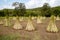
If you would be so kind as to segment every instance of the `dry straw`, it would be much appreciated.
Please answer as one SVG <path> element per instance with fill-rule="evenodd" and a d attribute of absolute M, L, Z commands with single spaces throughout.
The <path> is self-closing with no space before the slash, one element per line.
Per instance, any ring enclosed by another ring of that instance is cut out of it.
<path fill-rule="evenodd" d="M 53 16 L 51 16 L 50 21 L 48 25 L 47 30 L 49 32 L 58 32 L 58 29 L 55 23 L 56 18 Z"/>

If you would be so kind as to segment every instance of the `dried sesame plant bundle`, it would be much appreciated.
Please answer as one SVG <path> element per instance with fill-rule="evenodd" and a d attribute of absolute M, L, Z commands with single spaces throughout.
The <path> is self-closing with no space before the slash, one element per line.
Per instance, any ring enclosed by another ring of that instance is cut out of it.
<path fill-rule="evenodd" d="M 57 15 L 56 20 L 60 20 L 60 17 L 58 16 Z"/>
<path fill-rule="evenodd" d="M 4 17 L 0 17 L 0 24 L 4 24 Z"/>
<path fill-rule="evenodd" d="M 29 16 L 28 21 L 26 28 L 27 31 L 31 31 L 35 30 L 35 28 L 32 22 L 31 16 L 30 18 Z"/>
<path fill-rule="evenodd" d="M 42 23 L 42 16 L 38 16 L 37 19 L 37 23 Z"/>
<path fill-rule="evenodd" d="M 24 17 L 19 17 L 19 20 L 22 21 L 24 20 Z"/>
<path fill-rule="evenodd" d="M 49 32 L 58 32 L 58 29 L 55 23 L 56 18 L 52 15 L 50 19 L 50 21 L 48 25 L 47 30 Z"/>
<path fill-rule="evenodd" d="M 23 28 L 18 19 L 19 18 L 17 18 L 13 27 L 15 29 L 23 29 Z"/>
<path fill-rule="evenodd" d="M 4 26 L 7 26 L 5 27 L 9 26 L 9 17 L 5 17 L 4 22 Z"/>

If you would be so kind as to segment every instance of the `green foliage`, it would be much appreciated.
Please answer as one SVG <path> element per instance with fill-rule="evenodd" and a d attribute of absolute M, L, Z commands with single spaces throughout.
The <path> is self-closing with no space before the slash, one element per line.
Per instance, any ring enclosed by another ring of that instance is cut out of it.
<path fill-rule="evenodd" d="M 4 12 L 2 11 L 4 10 L 0 10 L 0 16 L 5 16 Z"/>
<path fill-rule="evenodd" d="M 51 8 L 48 3 L 45 3 L 41 9 L 41 12 L 42 16 L 51 16 Z"/>
<path fill-rule="evenodd" d="M 60 17 L 60 10 L 55 8 L 53 11 L 53 12 L 55 16 L 59 15 Z"/>
<path fill-rule="evenodd" d="M 54 7 L 50 7 L 48 3 L 46 3 L 41 7 L 36 8 L 32 9 L 26 9 L 25 4 L 23 3 L 15 2 L 14 1 L 13 6 L 15 6 L 15 8 L 16 9 L 6 9 L 0 10 L 0 16 L 8 16 L 6 17 L 11 16 L 9 17 L 14 16 L 36 16 L 40 15 L 41 16 L 45 16 L 49 17 L 49 16 L 53 15 L 57 16 L 58 14 L 60 17 L 60 6 Z M 18 4 L 20 6 L 16 7 Z"/>
<path fill-rule="evenodd" d="M 15 10 L 16 16 L 25 16 L 26 11 L 25 4 L 23 3 L 15 2 L 14 1 L 13 6 L 15 6 Z M 18 6 L 17 7 L 17 5 L 18 5 Z"/>

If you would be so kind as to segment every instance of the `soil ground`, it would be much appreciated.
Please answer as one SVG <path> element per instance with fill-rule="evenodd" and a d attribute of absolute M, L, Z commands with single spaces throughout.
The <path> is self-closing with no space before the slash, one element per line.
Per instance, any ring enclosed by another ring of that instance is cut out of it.
<path fill-rule="evenodd" d="M 39 23 L 39 24 L 36 23 L 36 19 L 32 20 L 34 25 L 36 29 L 35 31 L 26 31 L 25 29 L 27 23 L 27 21 L 24 21 L 20 22 L 21 24 L 24 28 L 24 29 L 20 30 L 16 30 L 10 27 L 5 27 L 1 25 L 0 26 L 0 35 L 5 35 L 13 33 L 14 34 L 15 33 L 19 33 L 22 37 L 28 36 L 30 38 L 27 40 L 33 40 L 35 37 L 35 40 L 60 40 L 60 20 L 56 21 L 56 24 L 59 30 L 59 32 L 57 33 L 51 33 L 46 31 L 46 27 L 47 27 L 50 19 L 49 18 L 45 18 L 47 19 L 43 20 L 43 23 Z M 26 40 L 23 38 L 22 38 L 22 40 Z"/>

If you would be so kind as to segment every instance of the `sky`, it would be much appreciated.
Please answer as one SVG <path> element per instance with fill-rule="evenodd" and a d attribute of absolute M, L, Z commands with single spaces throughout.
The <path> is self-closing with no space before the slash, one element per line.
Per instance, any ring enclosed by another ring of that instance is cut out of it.
<path fill-rule="evenodd" d="M 60 0 L 0 0 L 0 9 L 9 8 L 7 9 L 11 9 L 15 8 L 11 5 L 15 2 L 25 3 L 26 8 L 29 9 L 30 9 L 43 6 L 44 3 L 49 3 L 49 4 L 51 7 L 60 6 Z"/>

